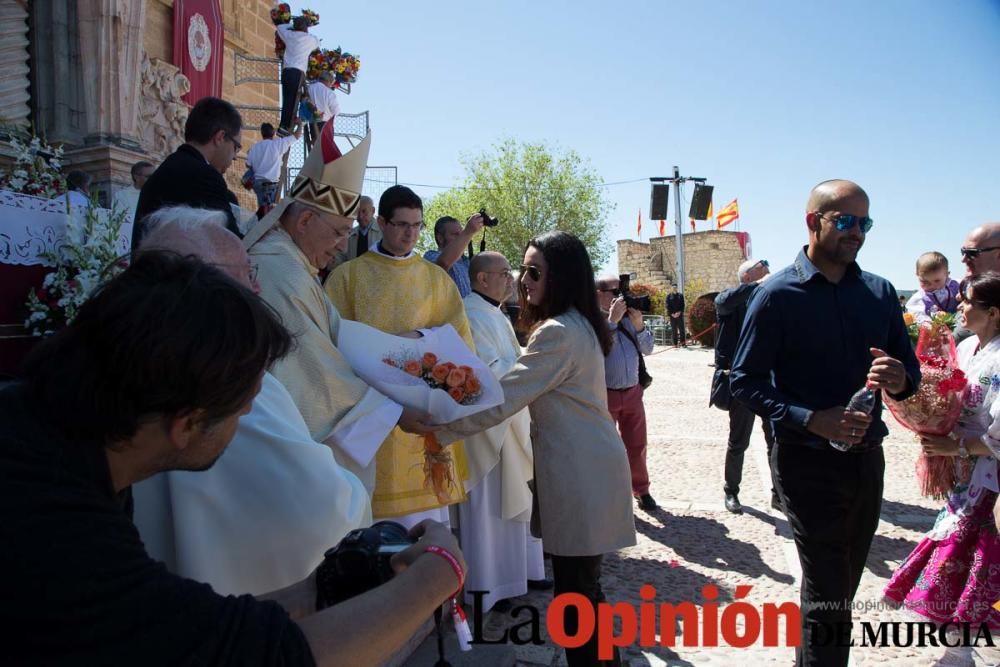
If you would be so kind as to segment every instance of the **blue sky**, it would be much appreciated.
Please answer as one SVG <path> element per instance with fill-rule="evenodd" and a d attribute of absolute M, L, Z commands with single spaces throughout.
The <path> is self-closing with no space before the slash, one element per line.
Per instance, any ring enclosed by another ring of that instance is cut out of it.
<path fill-rule="evenodd" d="M 754 255 L 781 266 L 789 263 L 806 239 L 803 215 L 808 190 L 817 182 L 834 177 L 854 179 L 869 192 L 875 225 L 858 259 L 864 268 L 888 277 L 901 289 L 916 288 L 912 264 L 921 251 L 939 250 L 949 257 L 956 278 L 964 272 L 958 251 L 967 230 L 985 221 L 1000 221 L 1000 0 L 893 0 L 804 3 L 761 1 L 684 3 L 672 2 L 410 2 L 377 0 L 336 20 L 334 7 L 314 3 L 323 20 L 315 30 L 328 49 L 339 45 L 363 58 L 359 79 L 351 95 L 342 98 L 343 112 L 369 109 L 374 133 L 370 164 L 398 165 L 400 182 L 446 186 L 461 182 L 460 156 L 487 149 L 505 136 L 577 150 L 606 182 L 639 181 L 605 188 L 616 207 L 607 220 L 613 238 L 636 238 L 636 212 L 643 209 L 643 241 L 656 234 L 657 223 L 648 220 L 649 176 L 667 175 L 678 164 L 683 174 L 706 177 L 715 187 L 715 210 L 738 196 L 742 230 L 752 233 Z M 417 187 L 421 196 L 432 196 L 440 188 Z"/>

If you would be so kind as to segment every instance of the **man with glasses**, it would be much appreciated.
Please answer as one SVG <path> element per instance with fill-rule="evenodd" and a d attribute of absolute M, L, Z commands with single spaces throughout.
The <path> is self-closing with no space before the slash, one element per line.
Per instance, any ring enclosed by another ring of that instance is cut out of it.
<path fill-rule="evenodd" d="M 881 444 L 888 431 L 882 420 L 881 394 L 871 414 L 846 409 L 853 394 L 865 385 L 900 400 L 911 396 L 920 383 L 920 370 L 901 317 L 896 292 L 886 279 L 861 270 L 855 260 L 872 226 L 867 195 L 857 184 L 842 179 L 822 182 L 810 192 L 805 217 L 810 240 L 792 264 L 759 286 L 751 298 L 735 356 L 730 384 L 734 398 L 773 424 L 772 477 L 791 527 L 802 566 L 802 642 L 797 651 L 797 665 L 847 666 L 850 646 L 836 639 L 852 622 L 851 602 L 858 588 L 879 519 L 885 463 Z M 831 446 L 831 440 L 851 445 L 845 452 Z"/>
<path fill-rule="evenodd" d="M 758 286 L 769 274 L 769 264 L 766 259 L 757 261 L 750 259 L 742 263 L 737 270 L 740 286 L 722 291 L 715 300 L 718 328 L 715 347 L 715 368 L 709 404 L 729 412 L 729 431 L 724 476 L 725 508 L 735 514 L 742 514 L 742 507 L 738 496 L 742 477 L 744 455 L 749 444 L 754 422 L 754 413 L 740 401 L 731 399 L 729 384 L 733 358 L 746 312 L 748 301 Z M 764 417 L 761 421 L 769 460 L 773 444 L 773 434 L 770 421 Z M 780 502 L 772 486 L 771 506 L 780 511 Z"/>
<path fill-rule="evenodd" d="M 413 251 L 424 227 L 422 200 L 406 186 L 395 185 L 387 189 L 380 197 L 377 219 L 383 238 L 366 253 L 335 268 L 326 281 L 325 290 L 335 308 L 344 318 L 359 321 L 392 334 L 406 333 L 451 324 L 473 351 L 474 345 L 463 303 L 455 284 L 440 267 L 422 258 Z M 424 485 L 424 450 L 422 437 L 408 434 L 396 428 L 378 450 L 375 459 L 376 481 L 372 502 L 373 514 L 376 519 L 392 519 L 411 526 L 426 518 L 448 522 L 448 505 L 463 501 L 465 492 L 460 488 L 445 502 Z M 449 447 L 452 458 L 451 478 L 459 485 L 466 477 L 464 447 Z"/>
<path fill-rule="evenodd" d="M 217 210 L 226 214 L 226 228 L 242 237 L 232 206 L 237 203 L 236 197 L 228 188 L 223 176 L 242 149 L 241 138 L 242 119 L 235 107 L 227 101 L 212 97 L 205 97 L 198 101 L 191 110 L 185 125 L 185 143 L 163 161 L 142 187 L 135 214 L 131 247 L 133 253 L 137 249 L 145 232 L 145 216 L 165 206 L 180 205 Z"/>
<path fill-rule="evenodd" d="M 987 223 L 973 229 L 968 235 L 960 251 L 967 270 L 967 277 L 983 273 L 987 271 L 1000 271 L 1000 223 Z M 960 342 L 972 335 L 971 331 L 959 325 L 954 332 L 956 342 Z"/>
<path fill-rule="evenodd" d="M 631 476 L 631 491 L 640 508 L 647 512 L 658 510 L 658 505 L 650 493 L 650 482 L 647 467 L 647 426 L 643 399 L 644 387 L 639 383 L 641 356 L 651 354 L 654 346 L 652 332 L 644 326 L 641 311 L 628 307 L 620 290 L 620 279 L 616 276 L 605 276 L 596 281 L 598 304 L 607 321 L 613 342 L 611 349 L 605 358 L 605 374 L 608 410 L 618 429 L 626 449 Z"/>
<path fill-rule="evenodd" d="M 469 259 L 464 253 L 472 239 L 484 227 L 482 216 L 477 213 L 470 217 L 464 229 L 456 218 L 449 216 L 439 217 L 434 226 L 434 236 L 438 249 L 425 251 L 424 255 L 425 259 L 436 264 L 448 272 L 456 284 L 462 297 L 468 296 L 472 292 L 469 271 Z"/>

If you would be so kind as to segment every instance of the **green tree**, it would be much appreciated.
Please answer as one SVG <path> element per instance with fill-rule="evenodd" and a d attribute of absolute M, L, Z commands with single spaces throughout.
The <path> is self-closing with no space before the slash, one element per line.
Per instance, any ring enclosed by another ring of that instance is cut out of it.
<path fill-rule="evenodd" d="M 520 264 L 526 242 L 534 236 L 552 230 L 562 230 L 575 234 L 587 247 L 595 270 L 605 263 L 612 249 L 606 230 L 606 218 L 613 208 L 600 186 L 602 179 L 576 151 L 558 151 L 539 143 L 526 143 L 507 138 L 488 151 L 461 159 L 466 173 L 462 186 L 435 195 L 424 208 L 429 231 L 421 241 L 427 247 L 435 247 L 432 225 L 439 217 L 450 215 L 463 222 L 481 208 L 500 221 L 499 226 L 485 229 L 487 249 L 503 253 L 515 267 Z M 473 243 L 478 253 L 480 236 Z"/>

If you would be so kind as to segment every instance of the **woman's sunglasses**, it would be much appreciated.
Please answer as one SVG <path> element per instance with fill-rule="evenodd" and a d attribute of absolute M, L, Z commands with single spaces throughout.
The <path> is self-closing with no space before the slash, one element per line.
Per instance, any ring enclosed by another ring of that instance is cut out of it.
<path fill-rule="evenodd" d="M 521 265 L 520 268 L 521 274 L 527 276 L 534 282 L 540 282 L 541 276 L 539 269 L 533 265 Z"/>

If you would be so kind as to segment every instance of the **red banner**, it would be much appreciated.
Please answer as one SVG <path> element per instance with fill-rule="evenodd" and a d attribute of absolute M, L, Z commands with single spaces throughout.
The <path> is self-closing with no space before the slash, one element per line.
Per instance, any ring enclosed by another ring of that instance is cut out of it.
<path fill-rule="evenodd" d="M 222 68 L 224 57 L 224 27 L 219 0 L 174 0 L 174 11 L 173 62 L 191 82 L 191 91 L 181 99 L 192 105 L 202 98 L 208 96 L 222 97 Z"/>

